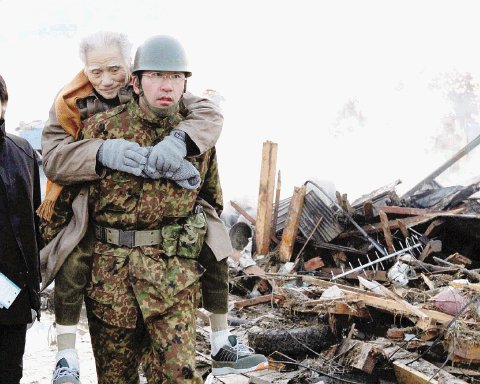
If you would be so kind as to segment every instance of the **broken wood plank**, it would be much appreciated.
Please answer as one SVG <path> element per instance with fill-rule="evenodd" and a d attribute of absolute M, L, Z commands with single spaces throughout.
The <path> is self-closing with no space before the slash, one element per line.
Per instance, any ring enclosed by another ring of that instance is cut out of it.
<path fill-rule="evenodd" d="M 402 219 L 397 219 L 398 228 L 399 228 L 402 234 L 405 239 L 409 238 L 410 236 L 409 232 L 405 224 Z"/>
<path fill-rule="evenodd" d="M 438 219 L 436 220 L 435 220 L 431 223 L 429 225 L 425 231 L 424 234 L 424 236 L 428 237 L 432 234 L 434 230 L 445 223 L 445 220 L 443 219 Z"/>
<path fill-rule="evenodd" d="M 281 262 L 286 262 L 290 261 L 296 236 L 297 235 L 300 218 L 303 208 L 304 199 L 306 191 L 306 185 L 294 188 L 294 193 L 291 200 L 280 245 L 279 254 L 279 258 Z"/>
<path fill-rule="evenodd" d="M 409 303 L 398 295 L 387 288 L 379 284 L 380 283 L 370 281 L 360 276 L 358 278 L 361 284 L 365 287 L 370 290 L 381 294 L 394 300 L 400 305 L 410 311 L 424 321 L 428 319 L 428 315 L 420 309 Z"/>
<path fill-rule="evenodd" d="M 278 216 L 280 198 L 281 188 L 281 171 L 279 170 L 278 172 L 276 186 L 275 199 L 275 203 L 273 215 L 272 234 L 273 237 L 276 237 L 277 226 Z"/>
<path fill-rule="evenodd" d="M 258 296 L 258 297 L 233 302 L 234 308 L 238 308 L 237 309 L 260 304 L 265 303 L 276 302 L 280 301 L 284 299 L 284 297 L 280 295 L 274 294 L 273 295 L 269 294 L 269 295 Z"/>
<path fill-rule="evenodd" d="M 379 213 L 380 218 L 384 235 L 385 242 L 387 246 L 388 253 L 390 254 L 395 252 L 395 249 L 393 244 L 392 235 L 391 231 L 389 227 L 389 223 L 388 218 L 386 214 L 383 210 L 380 210 Z"/>
<path fill-rule="evenodd" d="M 363 206 L 363 212 L 365 219 L 366 222 L 371 222 L 373 219 L 374 215 L 373 202 L 370 200 L 369 200 L 365 202 Z"/>
<path fill-rule="evenodd" d="M 396 346 L 391 346 L 389 347 L 384 347 L 383 350 L 384 356 L 388 359 L 393 362 L 395 373 L 399 384 L 420 384 L 435 383 L 467 384 L 467 382 L 456 378 L 456 377 L 442 369 L 439 370 L 437 366 L 419 357 L 417 353 L 410 352 Z M 434 378 L 429 381 L 428 380 L 435 374 Z M 378 338 L 376 342 L 380 341 Z"/>
<path fill-rule="evenodd" d="M 436 289 L 435 288 L 435 286 L 433 282 L 423 273 L 420 274 L 420 275 L 429 289 L 430 290 Z"/>
<path fill-rule="evenodd" d="M 381 352 L 378 345 L 373 343 L 365 342 L 358 340 L 351 340 L 347 339 L 342 344 L 338 353 L 338 355 L 343 355 L 343 360 L 341 363 L 344 365 L 350 366 L 370 374 L 372 373 L 378 360 L 381 355 Z"/>
<path fill-rule="evenodd" d="M 315 257 L 311 259 L 310 259 L 304 263 L 304 267 L 303 265 L 305 271 L 311 271 L 322 268 L 325 265 L 323 261 L 320 257 Z"/>
<path fill-rule="evenodd" d="M 475 282 L 480 282 L 480 274 L 476 272 L 471 271 L 463 267 L 449 262 L 444 260 L 437 257 L 433 257 L 434 260 L 439 263 L 442 264 L 449 266 L 458 267 L 461 271 Z"/>
<path fill-rule="evenodd" d="M 403 222 L 408 228 L 414 226 L 427 222 L 440 215 L 439 213 L 432 213 L 423 216 L 419 216 L 404 218 Z M 369 224 L 362 227 L 363 230 L 368 233 L 376 233 L 382 231 L 383 228 L 381 223 L 377 223 L 375 224 Z M 352 230 L 348 231 L 345 231 L 338 235 L 336 239 L 341 239 L 360 235 L 360 231 L 356 230 Z M 394 221 L 389 221 L 388 226 L 391 230 L 398 229 L 398 224 L 397 220 L 392 220 Z"/>
<path fill-rule="evenodd" d="M 350 273 L 342 278 L 346 280 L 358 280 L 358 275 L 362 275 L 371 280 L 385 282 L 389 281 L 387 277 L 387 271 L 380 271 L 365 270 L 361 271 L 357 271 Z M 351 270 L 348 268 L 344 268 L 343 270 L 340 268 L 332 268 L 326 267 L 328 268 L 322 268 L 322 272 L 329 276 L 333 275 L 337 275 L 344 272 L 348 272 Z"/>
<path fill-rule="evenodd" d="M 421 216 L 429 213 L 432 212 L 426 209 L 414 208 L 409 207 L 389 206 L 381 206 L 376 208 L 386 213 L 402 215 Z"/>
<path fill-rule="evenodd" d="M 435 379 L 431 379 L 429 375 L 420 372 L 415 369 L 410 367 L 403 363 L 396 360 L 393 364 L 394 370 L 397 380 L 399 384 L 438 384 L 438 381 Z"/>
<path fill-rule="evenodd" d="M 258 200 L 257 216 L 255 230 L 256 228 L 256 244 L 257 254 L 267 254 L 269 250 L 271 234 L 272 218 L 273 205 L 275 181 L 275 175 L 277 155 L 277 144 L 269 141 L 263 142 L 262 159 Z"/>
<path fill-rule="evenodd" d="M 472 264 L 472 260 L 469 258 L 460 254 L 460 253 L 457 252 L 447 257 L 445 260 L 450 262 L 454 264 L 468 266 Z"/>

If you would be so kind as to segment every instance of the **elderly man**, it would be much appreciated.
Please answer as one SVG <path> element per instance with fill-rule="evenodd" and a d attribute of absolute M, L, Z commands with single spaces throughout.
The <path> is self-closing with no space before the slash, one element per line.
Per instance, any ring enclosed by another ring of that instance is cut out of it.
<path fill-rule="evenodd" d="M 40 307 L 39 294 L 40 282 L 39 261 L 40 237 L 37 220 L 34 212 L 40 203 L 40 190 L 39 171 L 35 152 L 26 140 L 14 135 L 6 134 L 4 116 L 8 100 L 8 93 L 4 79 L 0 75 L 0 229 L 0 382 L 6 384 L 19 384 L 22 374 L 22 363 L 25 346 L 27 324 L 32 323 Z"/>

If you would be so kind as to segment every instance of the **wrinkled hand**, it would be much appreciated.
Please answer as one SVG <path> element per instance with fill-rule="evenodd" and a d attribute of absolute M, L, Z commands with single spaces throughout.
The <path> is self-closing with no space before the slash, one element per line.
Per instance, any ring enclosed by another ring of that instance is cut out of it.
<path fill-rule="evenodd" d="M 163 177 L 170 178 L 181 166 L 183 160 L 187 153 L 185 138 L 185 133 L 179 130 L 173 130 L 170 135 L 166 137 L 152 148 L 148 158 L 146 166 L 144 170 L 145 174 L 150 177 L 156 179 L 160 173 Z"/>
<path fill-rule="evenodd" d="M 100 148 L 97 157 L 99 162 L 106 167 L 116 170 L 132 174 L 136 176 L 140 176 L 147 161 L 148 149 L 140 146 L 139 144 L 122 139 L 107 139 Z"/>

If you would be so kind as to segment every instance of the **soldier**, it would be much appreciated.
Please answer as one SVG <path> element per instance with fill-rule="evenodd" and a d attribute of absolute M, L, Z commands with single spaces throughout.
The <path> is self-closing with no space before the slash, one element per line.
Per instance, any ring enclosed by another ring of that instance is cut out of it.
<path fill-rule="evenodd" d="M 40 309 L 39 290 L 40 286 L 39 253 L 41 242 L 38 225 L 34 212 L 40 203 L 40 179 L 36 153 L 26 140 L 14 135 L 6 134 L 4 115 L 8 100 L 7 88 L 2 76 L 0 76 L 0 265 L 0 382 L 4 384 L 19 384 L 22 377 L 23 359 L 28 324 L 32 324 Z"/>
<path fill-rule="evenodd" d="M 187 158 L 200 174 L 199 186 L 193 189 L 181 188 L 169 179 L 156 177 L 157 167 L 147 161 L 145 172 L 152 178 L 142 178 L 107 168 L 105 177 L 91 185 L 89 193 L 89 208 L 91 218 L 95 224 L 96 241 L 93 256 L 92 277 L 87 287 L 87 312 L 99 383 L 127 383 L 138 382 L 138 368 L 141 360 L 149 383 L 171 382 L 182 383 L 203 382 L 195 370 L 195 311 L 199 298 L 199 284 L 204 268 L 198 261 L 207 230 L 205 215 L 197 201 L 200 197 L 218 210 L 223 206 L 215 148 L 211 148 L 199 156 Z M 165 36 L 154 36 L 137 49 L 133 70 L 134 99 L 123 106 L 96 115 L 86 121 L 82 134 L 83 139 L 99 138 L 105 141 L 99 151 L 99 163 L 108 165 L 115 153 L 110 151 L 108 143 L 114 140 L 136 141 L 141 147 L 155 148 L 155 143 L 171 133 L 183 118 L 179 111 L 179 104 L 186 85 L 186 80 L 191 74 L 187 67 L 184 51 L 175 39 Z"/>

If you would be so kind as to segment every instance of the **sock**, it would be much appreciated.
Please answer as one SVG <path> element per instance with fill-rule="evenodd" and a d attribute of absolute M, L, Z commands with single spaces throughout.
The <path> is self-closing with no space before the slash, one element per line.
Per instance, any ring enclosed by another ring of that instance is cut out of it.
<path fill-rule="evenodd" d="M 221 347 L 227 344 L 229 344 L 228 337 L 231 334 L 228 330 L 227 314 L 215 314 L 211 313 L 209 316 L 211 329 L 212 331 L 210 335 L 211 353 L 212 355 L 216 355 Z"/>
<path fill-rule="evenodd" d="M 56 327 L 58 351 L 69 349 L 75 349 L 76 335 L 77 325 L 67 325 L 69 326 L 57 324 Z"/>
<path fill-rule="evenodd" d="M 217 354 L 221 347 L 225 345 L 230 344 L 228 338 L 231 334 L 228 329 L 220 331 L 212 332 L 210 336 L 211 350 L 211 355 L 214 356 Z"/>
<path fill-rule="evenodd" d="M 56 355 L 56 360 L 57 362 L 64 358 L 66 359 L 70 368 L 74 368 L 78 370 L 79 372 L 79 362 L 78 355 L 76 349 L 62 349 L 64 350 L 59 350 Z"/>
<path fill-rule="evenodd" d="M 211 313 L 210 315 L 209 313 L 210 324 L 212 332 L 215 332 L 224 330 L 228 329 L 227 314 L 217 314 Z"/>

